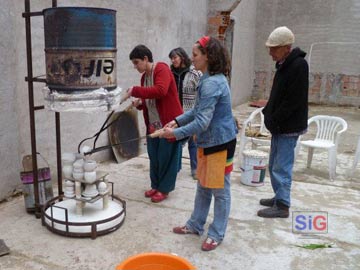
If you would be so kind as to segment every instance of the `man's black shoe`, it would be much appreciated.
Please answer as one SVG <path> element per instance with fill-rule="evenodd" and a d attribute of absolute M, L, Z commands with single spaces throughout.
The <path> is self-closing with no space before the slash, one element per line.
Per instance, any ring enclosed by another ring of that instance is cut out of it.
<path fill-rule="evenodd" d="M 272 199 L 260 199 L 260 205 L 271 207 L 273 206 L 275 202 L 275 198 L 270 198 Z"/>
<path fill-rule="evenodd" d="M 283 207 L 280 208 L 279 206 L 275 205 L 271 206 L 273 207 L 263 209 L 258 211 L 257 214 L 259 217 L 268 218 L 288 218 L 289 216 L 289 208 Z"/>

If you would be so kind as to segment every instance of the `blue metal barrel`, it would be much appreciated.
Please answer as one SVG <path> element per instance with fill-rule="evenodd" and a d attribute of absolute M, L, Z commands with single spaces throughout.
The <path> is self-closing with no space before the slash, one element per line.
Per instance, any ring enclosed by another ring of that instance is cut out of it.
<path fill-rule="evenodd" d="M 65 92 L 84 91 L 97 89 L 101 87 L 111 90 L 117 87 L 116 78 L 116 11 L 111 9 L 80 7 L 58 7 L 43 10 L 44 20 L 45 42 L 46 68 L 46 76 L 47 84 L 50 89 Z"/>

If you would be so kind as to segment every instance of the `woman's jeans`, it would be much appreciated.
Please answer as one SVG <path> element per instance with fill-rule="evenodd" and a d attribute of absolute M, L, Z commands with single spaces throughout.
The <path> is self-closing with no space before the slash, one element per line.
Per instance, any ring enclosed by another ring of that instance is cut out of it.
<path fill-rule="evenodd" d="M 211 203 L 212 198 L 213 194 L 215 199 L 214 204 L 214 216 L 213 221 L 210 225 L 208 231 L 208 237 L 218 242 L 222 241 L 224 237 L 228 221 L 230 211 L 231 203 L 230 180 L 230 173 L 225 175 L 224 180 L 225 181 L 223 189 L 217 189 L 205 188 L 201 186 L 198 181 L 196 195 L 194 205 L 194 209 L 192 214 L 186 225 L 189 229 L 202 235 L 204 231 L 204 227 L 209 211 Z"/>
<path fill-rule="evenodd" d="M 195 142 L 194 141 L 193 136 L 191 136 L 188 141 L 188 149 L 190 158 L 190 162 L 191 170 L 192 173 L 196 171 L 197 167 L 197 147 Z"/>
<path fill-rule="evenodd" d="M 294 161 L 294 155 L 295 149 L 297 142 L 299 136 L 295 136 L 273 135 L 271 141 L 271 148 L 269 162 L 269 170 L 271 181 L 272 187 L 274 191 L 275 195 L 275 200 L 289 207 L 290 207 L 290 196 L 292 180 L 292 172 Z"/>

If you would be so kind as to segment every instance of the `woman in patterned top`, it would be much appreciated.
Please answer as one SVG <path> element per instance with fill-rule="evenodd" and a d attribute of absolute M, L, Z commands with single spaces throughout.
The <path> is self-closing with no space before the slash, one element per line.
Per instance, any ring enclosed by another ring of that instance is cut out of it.
<path fill-rule="evenodd" d="M 195 70 L 191 64 L 191 60 L 183 48 L 179 47 L 174 49 L 170 51 L 169 56 L 172 62 L 171 69 L 175 79 L 179 96 L 180 101 L 183 108 L 184 112 L 188 111 L 194 107 L 196 96 L 197 87 L 199 80 L 202 75 L 200 71 Z M 190 136 L 188 143 L 188 149 L 190 157 L 191 174 L 194 179 L 196 179 L 197 158 L 196 155 L 197 150 L 195 142 L 193 136 Z"/>

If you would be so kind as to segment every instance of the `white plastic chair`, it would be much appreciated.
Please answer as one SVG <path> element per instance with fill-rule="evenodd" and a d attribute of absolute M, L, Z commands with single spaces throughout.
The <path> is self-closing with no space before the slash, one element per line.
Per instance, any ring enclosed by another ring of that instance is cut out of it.
<path fill-rule="evenodd" d="M 349 174 L 349 177 L 352 177 L 356 169 L 357 163 L 359 162 L 360 158 L 360 136 L 359 138 L 356 150 L 354 159 L 352 167 Z"/>
<path fill-rule="evenodd" d="M 243 152 L 247 143 L 250 142 L 252 143 L 251 146 L 252 149 L 255 149 L 260 146 L 271 146 L 271 142 L 270 138 L 266 139 L 259 137 L 252 137 L 246 136 L 246 129 L 248 128 L 253 129 L 255 128 L 261 134 L 268 135 L 269 137 L 271 136 L 269 132 L 266 128 L 264 124 L 264 116 L 262 112 L 263 108 L 264 107 L 261 107 L 252 112 L 248 118 L 244 121 L 241 131 L 240 138 L 240 150 L 239 148 L 240 163 L 242 166 L 244 159 L 244 157 Z"/>
<path fill-rule="evenodd" d="M 315 147 L 316 148 L 328 149 L 328 156 L 329 176 L 331 181 L 335 180 L 336 174 L 337 150 L 341 134 L 347 130 L 347 122 L 343 119 L 339 117 L 323 115 L 318 115 L 310 118 L 308 122 L 309 127 L 313 123 L 315 123 L 317 127 L 316 137 L 312 140 L 301 141 L 301 136 L 299 139 L 296 151 L 296 154 L 298 154 L 301 146 L 304 146 L 308 148 L 307 168 L 310 168 Z"/>

